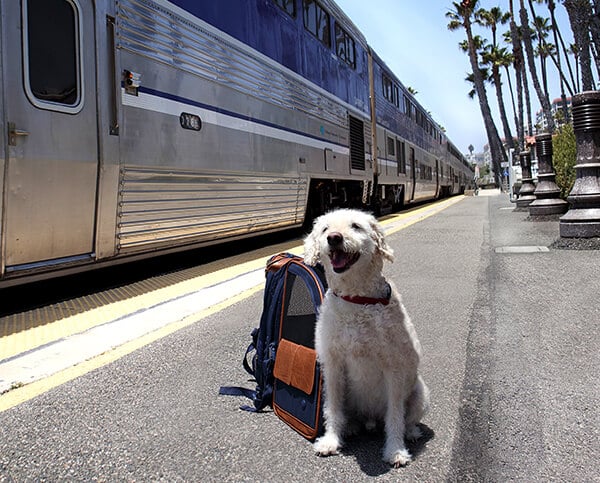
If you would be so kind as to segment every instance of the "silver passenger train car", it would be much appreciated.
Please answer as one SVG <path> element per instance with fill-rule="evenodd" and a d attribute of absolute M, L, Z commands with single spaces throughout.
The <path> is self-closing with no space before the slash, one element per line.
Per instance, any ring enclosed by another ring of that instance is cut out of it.
<path fill-rule="evenodd" d="M 0 132 L 4 155 L 0 156 L 0 286 L 64 274 L 96 266 L 295 227 L 336 206 L 363 206 L 383 212 L 408 203 L 462 192 L 474 176 L 469 166 L 438 126 L 367 43 L 366 39 L 332 0 L 230 0 L 226 2 L 186 0 L 17 0 L 0 2 L 0 114 L 4 128 Z"/>

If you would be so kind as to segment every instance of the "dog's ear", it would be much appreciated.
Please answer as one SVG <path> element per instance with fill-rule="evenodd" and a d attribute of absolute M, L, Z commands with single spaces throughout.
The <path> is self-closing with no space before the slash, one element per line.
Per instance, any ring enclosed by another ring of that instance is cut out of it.
<path fill-rule="evenodd" d="M 378 222 L 374 219 L 371 223 L 373 237 L 376 243 L 376 247 L 378 251 L 383 257 L 391 262 L 394 260 L 393 251 L 388 245 L 385 239 L 385 236 L 381 227 Z"/>
<path fill-rule="evenodd" d="M 316 222 L 311 232 L 304 240 L 304 262 L 309 265 L 313 266 L 317 265 L 320 261 L 318 242 L 318 232 L 316 228 Z"/>

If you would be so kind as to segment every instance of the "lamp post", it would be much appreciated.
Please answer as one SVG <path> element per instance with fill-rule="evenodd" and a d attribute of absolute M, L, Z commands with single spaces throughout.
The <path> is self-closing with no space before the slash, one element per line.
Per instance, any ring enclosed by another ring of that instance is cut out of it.
<path fill-rule="evenodd" d="M 538 183 L 535 189 L 534 194 L 536 198 L 529 206 L 529 212 L 531 216 L 563 214 L 568 210 L 568 203 L 560 198 L 560 190 L 556 184 L 552 159 L 553 153 L 552 138 L 551 134 L 540 134 L 535 137 L 536 154 L 538 161 Z"/>
<path fill-rule="evenodd" d="M 560 237 L 573 238 L 583 238 L 600 237 L 600 91 L 587 91 L 573 96 L 572 107 L 573 124 L 576 140 L 576 179 L 573 187 L 567 199 L 570 204 L 569 211 L 559 219 Z"/>
<path fill-rule="evenodd" d="M 520 154 L 520 163 L 522 171 L 522 185 L 521 185 L 516 203 L 518 208 L 526 208 L 536 199 L 534 195 L 535 187 L 533 183 L 531 172 L 531 157 L 529 151 L 522 151 Z"/>

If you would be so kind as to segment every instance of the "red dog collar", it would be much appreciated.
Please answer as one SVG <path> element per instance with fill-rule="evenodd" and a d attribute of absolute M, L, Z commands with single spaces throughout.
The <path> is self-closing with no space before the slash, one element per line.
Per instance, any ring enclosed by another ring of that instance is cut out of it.
<path fill-rule="evenodd" d="M 388 295 L 384 298 L 376 298 L 360 296 L 354 296 L 344 295 L 340 296 L 334 293 L 337 296 L 348 302 L 361 305 L 373 305 L 377 304 L 388 305 L 390 301 L 391 295 L 391 287 L 387 283 L 387 289 Z"/>

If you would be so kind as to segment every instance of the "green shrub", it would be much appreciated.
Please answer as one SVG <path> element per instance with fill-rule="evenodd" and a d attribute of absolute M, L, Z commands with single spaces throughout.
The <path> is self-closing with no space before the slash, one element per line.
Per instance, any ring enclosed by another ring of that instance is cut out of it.
<path fill-rule="evenodd" d="M 565 124 L 558 129 L 553 139 L 553 164 L 556 175 L 556 182 L 561 191 L 561 198 L 566 199 L 572 188 L 575 181 L 576 176 L 574 167 L 576 163 L 576 144 L 574 132 L 572 124 Z"/>

